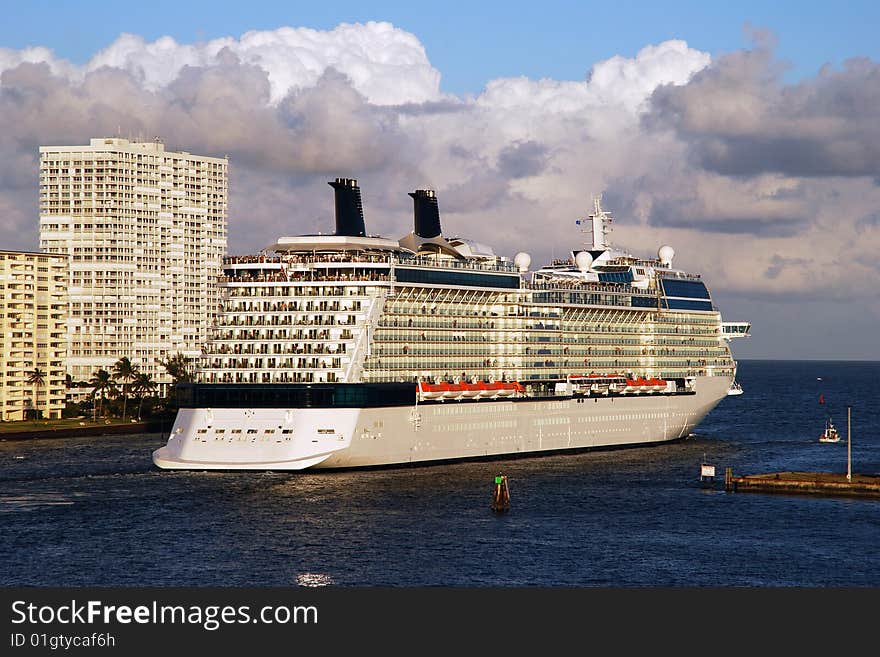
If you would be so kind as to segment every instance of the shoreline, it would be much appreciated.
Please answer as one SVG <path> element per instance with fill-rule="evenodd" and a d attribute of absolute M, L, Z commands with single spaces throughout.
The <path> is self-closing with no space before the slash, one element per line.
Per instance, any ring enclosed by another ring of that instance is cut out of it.
<path fill-rule="evenodd" d="M 169 420 L 152 420 L 138 423 L 81 426 L 60 427 L 41 429 L 31 429 L 19 431 L 0 432 L 0 442 L 7 441 L 19 441 L 33 439 L 85 437 L 107 435 L 119 435 L 143 433 L 163 433 L 171 427 L 173 422 Z"/>

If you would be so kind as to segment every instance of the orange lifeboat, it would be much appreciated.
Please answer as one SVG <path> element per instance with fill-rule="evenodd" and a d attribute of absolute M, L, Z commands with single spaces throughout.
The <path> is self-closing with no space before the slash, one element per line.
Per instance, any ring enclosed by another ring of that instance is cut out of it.
<path fill-rule="evenodd" d="M 667 389 L 667 381 L 657 378 L 653 378 L 648 381 L 651 385 L 653 390 L 657 392 L 664 391 Z"/>
<path fill-rule="evenodd" d="M 643 379 L 626 379 L 626 385 L 623 392 L 628 393 L 634 393 L 639 394 L 650 390 L 647 387 L 647 382 Z"/>
<path fill-rule="evenodd" d="M 418 388 L 423 399 L 437 399 L 443 397 L 445 392 L 445 386 L 449 385 L 443 383 L 439 384 L 432 384 L 421 381 Z"/>
<path fill-rule="evenodd" d="M 478 396 L 481 394 L 481 390 L 478 384 L 472 384 L 464 382 L 458 385 L 461 387 L 461 396 L 465 398 L 473 398 Z"/>
<path fill-rule="evenodd" d="M 443 395 L 443 399 L 452 399 L 459 398 L 462 394 L 462 388 L 461 384 L 455 383 L 452 384 L 448 383 L 444 383 L 440 385 L 442 385 L 444 390 Z"/>
<path fill-rule="evenodd" d="M 475 385 L 477 387 L 478 391 L 477 397 L 490 397 L 494 396 L 495 392 L 493 384 L 482 381 L 478 381 Z"/>
<path fill-rule="evenodd" d="M 493 384 L 496 386 L 496 394 L 499 396 L 506 397 L 511 396 L 524 391 L 523 386 L 517 382 L 507 383 L 502 382 Z"/>
<path fill-rule="evenodd" d="M 422 398 L 426 400 L 441 399 L 484 398 L 491 399 L 501 397 L 507 397 L 523 393 L 525 389 L 519 382 L 488 382 L 481 381 L 474 383 L 451 383 L 443 382 L 435 384 L 420 381 L 417 388 Z"/>

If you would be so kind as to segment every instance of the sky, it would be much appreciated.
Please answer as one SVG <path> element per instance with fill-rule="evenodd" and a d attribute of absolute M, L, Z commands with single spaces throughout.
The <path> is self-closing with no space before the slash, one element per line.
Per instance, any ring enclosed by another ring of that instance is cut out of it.
<path fill-rule="evenodd" d="M 581 245 L 574 220 L 584 216 L 598 192 L 615 218 L 612 242 L 638 256 L 652 257 L 663 243 L 675 247 L 675 266 L 703 274 L 725 319 L 752 321 L 752 336 L 731 345 L 737 358 L 879 360 L 874 334 L 880 313 L 880 73 L 880 3 L 756 2 L 443 2 L 154 2 L 131 5 L 83 0 L 76 2 L 7 2 L 0 31 L 0 249 L 37 249 L 38 147 L 82 143 L 99 136 L 161 137 L 167 148 L 230 158 L 229 252 L 254 253 L 280 236 L 333 230 L 332 192 L 325 182 L 341 175 L 361 182 L 368 232 L 398 238 L 412 229 L 410 190 L 427 187 L 437 190 L 445 234 L 474 238 L 508 256 L 527 250 L 536 265 Z"/>

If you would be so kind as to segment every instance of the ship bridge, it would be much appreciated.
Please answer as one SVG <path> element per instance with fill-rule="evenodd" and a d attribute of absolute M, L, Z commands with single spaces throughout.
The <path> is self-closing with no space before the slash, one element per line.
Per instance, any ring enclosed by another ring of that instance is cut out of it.
<path fill-rule="evenodd" d="M 722 322 L 722 334 L 725 339 L 729 339 L 743 337 L 749 337 L 751 325 L 750 322 Z"/>

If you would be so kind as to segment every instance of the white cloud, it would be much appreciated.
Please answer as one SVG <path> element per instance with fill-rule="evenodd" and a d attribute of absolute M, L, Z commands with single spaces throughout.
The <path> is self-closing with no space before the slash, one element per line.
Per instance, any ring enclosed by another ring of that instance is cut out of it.
<path fill-rule="evenodd" d="M 710 64 L 711 58 L 709 54 L 689 47 L 683 40 L 669 40 L 656 45 L 647 45 L 633 59 L 616 56 L 595 65 L 590 73 L 587 85 L 598 106 L 622 106 L 632 112 L 645 109 L 644 104 L 657 87 L 667 84 L 682 85 L 688 82 L 693 75 Z"/>
<path fill-rule="evenodd" d="M 665 84 L 684 85 L 694 74 L 707 66 L 711 59 L 708 54 L 688 47 L 683 41 L 673 40 L 654 46 L 646 46 L 633 58 L 614 57 L 595 64 L 584 81 L 558 81 L 549 79 L 533 80 L 523 77 L 491 80 L 477 101 L 479 105 L 500 110 L 532 110 L 545 114 L 561 114 L 597 110 L 618 112 L 624 110 L 633 115 L 644 108 L 644 103 L 658 86 Z"/>
<path fill-rule="evenodd" d="M 14 68 L 23 63 L 44 63 L 48 65 L 53 74 L 66 77 L 75 77 L 78 73 L 76 67 L 65 60 L 56 58 L 51 48 L 41 47 L 30 47 L 19 50 L 0 48 L 0 77 L 5 70 Z"/>
<path fill-rule="evenodd" d="M 47 62 L 54 73 L 79 82 L 87 74 L 105 66 L 130 73 L 147 90 L 156 91 L 172 83 L 186 66 L 205 67 L 220 63 L 223 57 L 231 55 L 266 72 L 270 84 L 272 104 L 276 104 L 290 92 L 313 86 L 330 67 L 348 76 L 354 88 L 372 103 L 383 105 L 425 102 L 439 98 L 440 73 L 430 65 L 423 47 L 416 37 L 386 22 L 369 22 L 364 24 L 342 24 L 329 31 L 285 27 L 270 31 L 250 31 L 237 38 L 227 37 L 196 44 L 180 44 L 167 35 L 149 43 L 135 34 L 122 34 L 109 46 L 96 54 L 81 68 L 57 59 L 47 48 L 31 48 L 20 51 L 0 49 L 0 72 L 24 62 Z"/>

